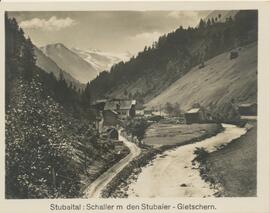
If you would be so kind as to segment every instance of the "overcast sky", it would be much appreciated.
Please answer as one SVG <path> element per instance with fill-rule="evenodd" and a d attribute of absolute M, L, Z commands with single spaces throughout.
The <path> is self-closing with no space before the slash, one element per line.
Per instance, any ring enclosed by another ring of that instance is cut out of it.
<path fill-rule="evenodd" d="M 35 45 L 42 46 L 52 43 L 62 43 L 70 48 L 74 47 L 82 49 L 97 49 L 108 52 L 117 53 L 122 53 L 128 51 L 134 54 L 143 49 L 145 45 L 151 45 L 159 36 L 172 31 L 182 25 L 183 27 L 196 26 L 201 18 L 207 15 L 210 11 L 149 11 L 145 12 L 129 11 L 111 11 L 77 12 L 68 12 L 9 12 L 9 16 L 14 16 L 27 35 L 29 35 Z"/>

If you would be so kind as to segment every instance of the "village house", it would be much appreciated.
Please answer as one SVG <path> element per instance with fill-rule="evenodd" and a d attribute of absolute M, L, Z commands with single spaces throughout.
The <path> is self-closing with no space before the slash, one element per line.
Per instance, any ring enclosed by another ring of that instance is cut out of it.
<path fill-rule="evenodd" d="M 149 117 L 153 116 L 153 110 L 151 109 L 145 109 L 144 111 L 144 115 L 145 117 Z"/>
<path fill-rule="evenodd" d="M 101 99 L 97 100 L 93 103 L 90 105 L 93 107 L 98 111 L 103 111 L 106 103 L 108 100 L 106 99 Z"/>
<path fill-rule="evenodd" d="M 169 114 L 162 110 L 154 110 L 156 111 L 152 111 L 152 115 L 156 116 L 160 116 L 167 117 L 169 116 Z"/>
<path fill-rule="evenodd" d="M 103 127 L 116 126 L 121 124 L 121 119 L 124 119 L 128 117 L 134 117 L 136 113 L 135 110 L 136 100 L 118 99 L 109 99 L 111 100 L 105 99 L 100 99 L 102 100 L 97 100 L 91 105 L 93 109 L 95 109 L 96 116 L 96 120 L 95 124 L 96 128 L 99 132 L 102 132 Z"/>
<path fill-rule="evenodd" d="M 143 117 L 144 115 L 144 108 L 146 107 L 136 105 L 135 110 L 135 115 L 138 117 Z"/>
<path fill-rule="evenodd" d="M 241 116 L 256 116 L 257 114 L 257 103 L 242 103 L 244 104 L 239 104 L 238 107 L 238 111 Z"/>
<path fill-rule="evenodd" d="M 196 123 L 201 123 L 205 121 L 206 120 L 206 116 L 204 110 L 200 107 L 196 108 L 193 108 L 184 113 L 185 117 L 185 119 L 187 124 Z"/>
<path fill-rule="evenodd" d="M 118 99 L 113 99 L 108 101 L 107 101 L 105 105 L 104 110 L 105 111 L 109 110 L 117 112 L 119 116 L 119 118 L 123 119 L 124 118 L 130 117 L 134 117 L 136 112 L 135 113 L 136 100 Z"/>

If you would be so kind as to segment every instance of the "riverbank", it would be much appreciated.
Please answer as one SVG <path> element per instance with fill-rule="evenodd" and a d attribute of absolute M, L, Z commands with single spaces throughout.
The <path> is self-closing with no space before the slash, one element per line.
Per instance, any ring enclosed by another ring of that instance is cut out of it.
<path fill-rule="evenodd" d="M 141 154 L 132 161 L 119 173 L 118 173 L 102 192 L 102 197 L 122 197 L 120 198 L 128 197 L 127 191 L 130 183 L 135 181 L 142 170 L 141 168 L 145 166 L 155 159 L 158 154 L 162 154 L 164 151 L 172 149 L 181 146 L 194 143 L 205 139 L 214 136 L 223 131 L 222 125 L 218 124 L 215 125 L 211 124 L 211 128 L 208 128 L 208 132 L 205 123 L 203 127 L 205 131 L 201 131 L 202 134 L 198 135 L 196 133 L 194 137 L 190 137 L 185 140 L 179 140 L 178 144 L 177 142 L 172 143 L 154 148 L 149 146 L 145 146 L 142 149 Z M 166 142 L 166 137 L 162 139 Z M 198 128 L 196 125 L 196 131 Z M 186 130 L 186 125 L 185 128 Z M 189 131 L 190 133 L 190 128 Z"/>
<path fill-rule="evenodd" d="M 239 138 L 234 140 L 229 144 L 221 149 L 211 153 L 206 157 L 205 161 L 200 163 L 200 172 L 201 176 L 204 180 L 208 182 L 214 187 L 219 186 L 219 191 L 214 195 L 220 197 L 252 197 L 256 196 L 257 190 L 257 125 L 255 120 L 254 122 L 249 122 L 249 124 L 245 126 L 248 128 L 248 132 L 244 135 Z M 251 129 L 251 125 L 253 126 Z"/>

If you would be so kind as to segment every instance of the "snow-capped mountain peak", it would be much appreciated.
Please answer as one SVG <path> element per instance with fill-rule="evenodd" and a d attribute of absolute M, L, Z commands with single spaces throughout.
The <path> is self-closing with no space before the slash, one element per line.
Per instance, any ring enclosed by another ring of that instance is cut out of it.
<path fill-rule="evenodd" d="M 130 53 L 126 53 L 118 54 L 120 53 L 114 54 L 115 53 L 104 52 L 100 50 L 96 49 L 90 49 L 84 50 L 76 48 L 71 48 L 71 50 L 82 58 L 93 66 L 97 70 L 100 72 L 105 70 L 109 71 L 112 66 L 117 63 L 121 61 L 126 61 L 130 59 L 131 55 Z"/>

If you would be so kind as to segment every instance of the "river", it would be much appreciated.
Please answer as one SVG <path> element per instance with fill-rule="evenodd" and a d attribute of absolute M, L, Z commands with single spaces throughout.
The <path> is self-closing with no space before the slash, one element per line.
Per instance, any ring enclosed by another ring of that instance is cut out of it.
<path fill-rule="evenodd" d="M 222 124 L 224 128 L 224 131 L 212 137 L 199 142 L 187 145 L 181 146 L 172 150 L 167 151 L 162 154 L 157 156 L 152 162 L 145 167 L 142 168 L 142 172 L 139 174 L 138 179 L 130 184 L 127 192 L 129 197 L 202 197 L 210 197 L 215 193 L 215 189 L 209 187 L 210 185 L 201 179 L 198 169 L 194 168 L 191 161 L 196 157 L 193 153 L 196 147 L 202 147 L 211 152 L 215 151 L 220 145 L 229 143 L 234 139 L 238 138 L 247 132 L 245 128 L 240 128 L 234 125 Z"/>

